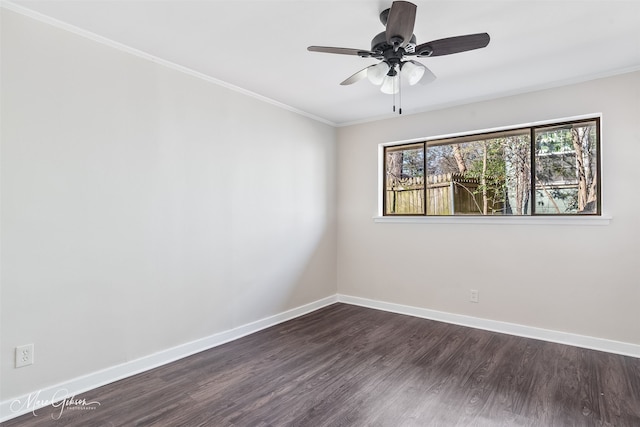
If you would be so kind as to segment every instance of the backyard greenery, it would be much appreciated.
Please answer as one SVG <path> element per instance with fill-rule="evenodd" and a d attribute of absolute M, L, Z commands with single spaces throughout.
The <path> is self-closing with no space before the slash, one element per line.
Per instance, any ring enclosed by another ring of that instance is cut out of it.
<path fill-rule="evenodd" d="M 557 124 L 470 136 L 385 147 L 385 215 L 520 215 L 599 214 L 599 118 L 585 121 Z"/>

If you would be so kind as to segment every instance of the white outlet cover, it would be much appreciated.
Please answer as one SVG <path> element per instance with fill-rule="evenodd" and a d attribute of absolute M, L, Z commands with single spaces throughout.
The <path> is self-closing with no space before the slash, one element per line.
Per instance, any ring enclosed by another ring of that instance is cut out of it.
<path fill-rule="evenodd" d="M 15 367 L 17 368 L 26 366 L 30 365 L 34 363 L 34 344 L 26 344 L 28 345 L 20 346 L 16 347 L 15 354 Z"/>
<path fill-rule="evenodd" d="M 471 290 L 470 293 L 470 302 L 478 303 L 479 301 L 479 291 L 477 290 Z"/>

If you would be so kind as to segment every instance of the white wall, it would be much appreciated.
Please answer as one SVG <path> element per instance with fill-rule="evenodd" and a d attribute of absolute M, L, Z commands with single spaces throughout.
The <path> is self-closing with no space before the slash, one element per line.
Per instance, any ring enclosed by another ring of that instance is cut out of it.
<path fill-rule="evenodd" d="M 1 162 L 2 243 L 0 401 L 255 321 L 336 294 L 335 223 L 335 130 L 329 126 L 241 94 L 2 9 L 2 141 Z M 35 342 L 35 365 L 14 370 L 15 346 Z"/>
<path fill-rule="evenodd" d="M 341 294 L 439 311 L 640 345 L 640 264 L 638 260 L 640 235 L 638 183 L 638 160 L 640 156 L 640 72 L 574 85 L 376 122 L 340 128 L 338 135 L 338 289 Z M 378 144 L 382 143 L 583 115 L 602 112 L 603 210 L 614 217 L 611 224 L 607 226 L 452 224 L 400 224 L 374 223 L 378 199 Z M 468 302 L 470 289 L 480 290 L 480 303 Z"/>

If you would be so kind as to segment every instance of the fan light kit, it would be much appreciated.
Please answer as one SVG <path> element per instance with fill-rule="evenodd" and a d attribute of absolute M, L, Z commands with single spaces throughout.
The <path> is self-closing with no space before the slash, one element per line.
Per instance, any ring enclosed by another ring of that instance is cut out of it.
<path fill-rule="evenodd" d="M 433 57 L 458 53 L 486 47 L 490 40 L 489 34 L 485 33 L 472 34 L 441 39 L 416 45 L 416 38 L 413 33 L 417 8 L 415 4 L 404 1 L 394 1 L 389 9 L 384 10 L 380 15 L 380 20 L 386 27 L 385 31 L 375 36 L 372 40 L 370 50 L 335 47 L 317 46 L 309 46 L 308 51 L 359 56 L 363 58 L 374 58 L 380 60 L 378 64 L 371 65 L 359 71 L 343 81 L 340 85 L 349 85 L 366 78 L 373 84 L 379 86 L 382 93 L 394 95 L 394 104 L 393 109 L 395 113 L 395 97 L 397 93 L 401 102 L 401 80 L 405 80 L 412 86 L 418 83 L 425 84 L 435 81 L 436 77 L 424 64 L 409 58 Z M 400 106 L 399 114 L 403 113 Z"/>

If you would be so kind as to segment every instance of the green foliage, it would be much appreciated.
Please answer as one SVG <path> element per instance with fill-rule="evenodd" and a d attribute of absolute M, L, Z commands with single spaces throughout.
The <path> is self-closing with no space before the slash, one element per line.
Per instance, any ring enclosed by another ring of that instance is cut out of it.
<path fill-rule="evenodd" d="M 595 184 L 598 177 L 597 128 L 595 120 L 573 123 L 493 133 L 494 138 L 479 135 L 477 141 L 466 137 L 456 144 L 451 144 L 452 140 L 433 141 L 425 144 L 424 149 L 418 144 L 408 144 L 404 149 L 387 152 L 387 176 L 390 181 L 422 177 L 441 180 L 450 173 L 449 179 L 469 194 L 482 212 L 522 215 L 532 211 L 536 213 L 579 213 L 596 200 L 598 189 Z M 535 142 L 530 139 L 531 134 L 535 135 Z M 536 168 L 532 172 L 532 162 Z M 536 207 L 532 205 L 534 197 Z"/>
<path fill-rule="evenodd" d="M 572 151 L 573 147 L 571 131 L 571 128 L 560 128 L 543 132 L 537 133 L 536 138 L 536 154 L 556 153 Z"/>
<path fill-rule="evenodd" d="M 477 145 L 477 154 L 467 167 L 469 169 L 465 175 L 479 179 L 488 178 L 496 182 L 505 181 L 506 165 L 504 154 L 503 142 L 504 138 L 481 141 L 475 143 L 469 143 Z M 485 165 L 483 158 L 485 149 L 486 151 L 487 161 Z"/>
<path fill-rule="evenodd" d="M 402 150 L 402 177 L 415 177 L 424 176 L 424 149 L 412 149 L 410 150 Z"/>
<path fill-rule="evenodd" d="M 468 159 L 467 170 L 464 177 L 476 179 L 479 184 L 474 192 L 480 194 L 487 197 L 488 209 L 493 212 L 504 207 L 504 196 L 506 192 L 506 166 L 504 148 L 504 138 L 470 142 L 465 144 L 464 151 Z"/>

